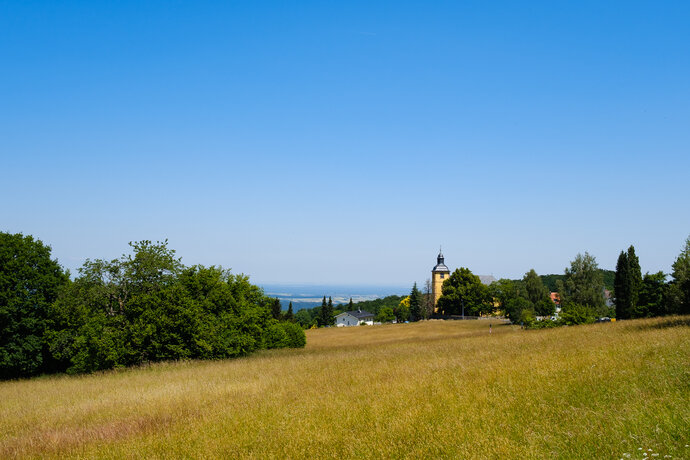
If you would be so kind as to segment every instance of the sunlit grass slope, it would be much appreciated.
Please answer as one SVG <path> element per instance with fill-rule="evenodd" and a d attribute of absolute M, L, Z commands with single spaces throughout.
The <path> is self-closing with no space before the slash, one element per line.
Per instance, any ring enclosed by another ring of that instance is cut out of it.
<path fill-rule="evenodd" d="M 493 333 L 489 335 L 489 321 L 435 322 L 309 331 L 306 349 L 263 352 L 248 358 L 227 361 L 166 363 L 138 369 L 75 377 L 64 376 L 0 383 L 0 457 L 223 458 L 620 458 L 643 458 L 641 448 L 652 458 L 690 458 L 690 388 L 690 317 L 596 324 L 588 326 L 529 331 L 493 322 Z"/>

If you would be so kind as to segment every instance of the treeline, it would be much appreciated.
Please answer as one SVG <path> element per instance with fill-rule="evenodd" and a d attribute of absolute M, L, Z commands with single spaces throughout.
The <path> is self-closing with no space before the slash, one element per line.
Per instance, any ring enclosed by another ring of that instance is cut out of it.
<path fill-rule="evenodd" d="M 549 274 L 547 275 L 539 275 L 543 283 L 551 292 L 556 292 L 558 288 L 558 281 L 563 282 L 565 275 L 561 274 Z M 614 286 L 615 271 L 611 270 L 602 269 L 598 269 L 602 276 L 604 287 L 609 290 L 613 292 Z M 512 280 L 515 281 L 521 281 L 519 280 Z"/>
<path fill-rule="evenodd" d="M 399 314 L 402 321 L 406 320 L 409 316 L 409 306 L 407 316 L 403 319 L 405 308 L 401 308 L 401 303 L 406 297 L 395 295 L 391 295 L 384 298 L 355 302 L 350 299 L 349 303 L 334 305 L 331 297 L 323 298 L 321 305 L 312 308 L 302 309 L 294 314 L 294 318 L 303 328 L 324 327 L 335 324 L 335 316 L 346 311 L 351 311 L 360 310 L 369 312 L 375 315 L 375 321 L 382 322 L 391 321 L 396 318 L 395 312 Z"/>
<path fill-rule="evenodd" d="M 546 327 L 590 323 L 604 317 L 623 319 L 679 314 L 690 314 L 690 236 L 674 263 L 669 282 L 667 274 L 660 272 L 642 275 L 639 260 L 632 245 L 620 254 L 615 272 L 599 269 L 595 258 L 586 252 L 578 255 L 565 270 L 564 275 L 548 275 L 544 277 L 531 270 L 520 280 L 501 279 L 488 286 L 482 285 L 478 277 L 465 268 L 456 269 L 443 284 L 441 297 L 437 306 L 441 315 L 487 315 L 503 313 L 513 322 L 522 324 L 528 327 Z M 612 298 L 606 296 L 609 285 L 613 292 Z M 549 292 L 557 292 L 556 298 L 552 299 Z M 558 305 L 561 312 L 555 312 Z"/>
<path fill-rule="evenodd" d="M 11 378 L 56 372 L 81 373 L 165 360 L 192 359 L 218 359 L 245 355 L 259 349 L 305 346 L 306 339 L 302 328 L 293 322 L 277 320 L 271 312 L 276 300 L 264 295 L 261 289 L 251 284 L 246 276 L 233 274 L 219 267 L 184 266 L 167 243 L 145 241 L 130 243 L 132 253 L 115 260 L 87 260 L 78 271 L 79 275 L 73 280 L 50 255 L 50 247 L 28 236 L 0 232 L 0 378 Z"/>

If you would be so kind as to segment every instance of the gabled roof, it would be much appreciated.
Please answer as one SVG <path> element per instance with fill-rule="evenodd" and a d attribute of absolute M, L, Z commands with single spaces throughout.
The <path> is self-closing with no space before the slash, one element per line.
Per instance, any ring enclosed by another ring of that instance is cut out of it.
<path fill-rule="evenodd" d="M 372 317 L 376 316 L 375 315 L 369 312 L 360 310 L 355 310 L 357 311 L 350 311 L 344 312 L 335 316 L 340 316 L 346 314 L 348 314 L 357 318 L 358 319 L 362 319 Z"/>
<path fill-rule="evenodd" d="M 496 278 L 492 275 L 478 275 L 478 276 L 480 279 L 481 283 L 488 286 L 489 285 L 496 281 Z"/>

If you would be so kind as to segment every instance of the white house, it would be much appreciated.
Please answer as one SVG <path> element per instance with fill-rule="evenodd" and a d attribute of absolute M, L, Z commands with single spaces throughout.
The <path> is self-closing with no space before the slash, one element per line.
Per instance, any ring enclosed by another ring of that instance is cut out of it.
<path fill-rule="evenodd" d="M 374 314 L 361 310 L 352 311 L 344 312 L 336 316 L 335 317 L 337 327 L 356 326 L 363 324 L 369 325 L 373 325 L 374 319 Z"/>

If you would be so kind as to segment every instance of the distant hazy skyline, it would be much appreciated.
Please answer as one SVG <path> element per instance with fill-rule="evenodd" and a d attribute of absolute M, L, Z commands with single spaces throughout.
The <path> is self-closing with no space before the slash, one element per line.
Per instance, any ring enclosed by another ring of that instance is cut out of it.
<path fill-rule="evenodd" d="M 127 241 L 167 239 L 186 264 L 222 265 L 259 283 L 308 283 L 409 285 L 427 280 L 441 244 L 450 269 L 466 266 L 476 273 L 517 279 L 532 267 L 540 274 L 561 273 L 578 252 L 589 251 L 603 268 L 613 269 L 619 252 L 634 243 L 644 272 L 669 271 L 690 231 L 690 2 L 539 2 L 345 2 L 341 4 L 264 2 L 194 2 L 2 2 L 0 11 L 0 230 L 34 235 L 50 245 L 61 264 L 74 271 L 87 258 L 115 258 L 128 250 Z"/>

